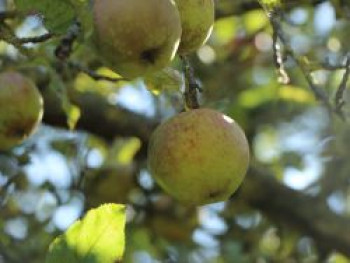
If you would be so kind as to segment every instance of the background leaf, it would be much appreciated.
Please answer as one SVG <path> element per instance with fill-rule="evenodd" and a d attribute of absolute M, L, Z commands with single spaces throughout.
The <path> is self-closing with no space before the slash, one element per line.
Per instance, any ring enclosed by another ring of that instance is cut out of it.
<path fill-rule="evenodd" d="M 183 83 L 182 74 L 178 71 L 169 67 L 168 67 L 145 78 L 145 83 L 148 89 L 153 93 L 157 95 L 165 91 L 175 92 L 179 92 Z"/>
<path fill-rule="evenodd" d="M 79 263 L 112 263 L 121 260 L 124 252 L 125 240 L 124 230 L 125 224 L 125 208 L 123 205 L 109 204 L 105 204 L 96 209 L 90 210 L 84 218 L 76 222 L 61 236 L 55 239 L 51 245 L 47 256 L 46 263 L 56 263 L 60 262 Z"/>
<path fill-rule="evenodd" d="M 28 12 L 40 13 L 44 18 L 44 23 L 48 30 L 53 33 L 62 34 L 66 32 L 69 27 L 72 23 L 76 15 L 74 9 L 72 5 L 69 1 L 65 0 L 49 0 L 51 1 L 43 0 L 16 0 L 15 2 L 17 9 Z"/>

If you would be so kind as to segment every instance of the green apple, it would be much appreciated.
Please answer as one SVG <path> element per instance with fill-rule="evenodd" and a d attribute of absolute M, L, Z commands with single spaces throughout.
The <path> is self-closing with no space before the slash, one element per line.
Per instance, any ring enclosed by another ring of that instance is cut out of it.
<path fill-rule="evenodd" d="M 43 113 L 43 100 L 41 95 L 32 81 L 21 74 L 16 72 L 9 71 L 0 74 L 0 147 L 0 151 L 8 150 L 24 141 L 29 136 L 33 133 L 41 121 Z"/>
<path fill-rule="evenodd" d="M 179 13 L 173 0 L 96 0 L 93 5 L 94 19 L 94 43 L 101 57 L 110 68 L 125 77 L 130 78 L 147 75 L 155 72 L 167 66 L 171 62 L 175 55 L 180 41 L 181 33 L 181 23 Z"/>
<path fill-rule="evenodd" d="M 175 0 L 180 14 L 182 26 L 182 33 L 180 45 L 178 52 L 180 54 L 186 54 L 195 51 L 199 48 L 206 42 L 210 35 L 213 27 L 214 21 L 214 0 Z"/>
<path fill-rule="evenodd" d="M 246 173 L 249 162 L 249 146 L 244 133 L 238 124 L 231 118 L 219 112 L 209 109 L 195 109 L 180 114 L 166 121 L 157 128 L 151 137 L 148 152 L 148 164 L 150 172 L 157 183 L 168 193 L 184 204 L 193 205 L 200 205 L 227 200 L 236 190 L 242 182 Z"/>

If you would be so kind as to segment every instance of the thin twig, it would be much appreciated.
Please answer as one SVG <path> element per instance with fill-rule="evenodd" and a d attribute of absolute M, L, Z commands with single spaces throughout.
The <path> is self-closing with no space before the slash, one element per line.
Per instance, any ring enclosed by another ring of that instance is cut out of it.
<path fill-rule="evenodd" d="M 314 82 L 312 78 L 311 73 L 306 67 L 304 63 L 301 58 L 298 58 L 293 55 L 295 54 L 292 54 L 293 58 L 302 72 L 310 88 L 317 100 L 321 101 L 328 109 L 328 110 L 332 112 L 334 110 L 325 91 L 316 84 Z"/>
<path fill-rule="evenodd" d="M 339 112 L 337 112 L 330 102 L 328 97 L 325 91 L 317 85 L 314 82 L 312 78 L 311 73 L 304 61 L 296 55 L 282 29 L 280 24 L 281 22 L 281 17 L 278 11 L 277 11 L 269 14 L 270 21 L 274 34 L 276 34 L 276 38 L 280 40 L 283 45 L 284 50 L 286 54 L 293 59 L 300 69 L 305 78 L 307 82 L 309 87 L 314 94 L 315 98 L 324 104 L 329 111 L 337 114 L 340 118 L 345 119 Z"/>
<path fill-rule="evenodd" d="M 22 44 L 33 43 L 39 43 L 44 42 L 52 38 L 54 36 L 50 33 L 47 33 L 39 36 L 31 37 L 19 38 L 17 39 L 18 43 Z"/>
<path fill-rule="evenodd" d="M 278 36 L 277 31 L 274 31 L 273 34 L 273 59 L 279 75 L 278 81 L 282 84 L 288 84 L 290 81 L 290 79 L 285 69 L 283 61 L 283 55 L 281 50 L 281 46 L 278 40 Z"/>
<path fill-rule="evenodd" d="M 19 51 L 24 55 L 29 56 L 30 56 L 30 54 L 29 50 L 24 48 L 20 42 L 19 43 L 18 38 L 15 34 L 10 26 L 4 22 L 2 23 L 0 23 L 0 40 L 2 40 L 12 45 Z"/>
<path fill-rule="evenodd" d="M 320 69 L 327 70 L 331 71 L 338 70 L 346 69 L 346 64 L 331 64 L 327 62 L 325 62 L 320 65 Z"/>
<path fill-rule="evenodd" d="M 344 116 L 342 109 L 345 104 L 344 95 L 347 85 L 350 74 L 350 54 L 348 54 L 346 58 L 345 67 L 345 71 L 341 82 L 336 93 L 335 98 L 335 111 Z"/>

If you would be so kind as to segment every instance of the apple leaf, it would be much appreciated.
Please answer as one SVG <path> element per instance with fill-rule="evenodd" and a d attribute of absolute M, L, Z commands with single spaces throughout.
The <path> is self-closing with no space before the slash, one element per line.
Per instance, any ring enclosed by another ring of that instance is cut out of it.
<path fill-rule="evenodd" d="M 258 0 L 259 2 L 266 11 L 271 11 L 277 8 L 281 7 L 282 3 L 282 0 Z"/>
<path fill-rule="evenodd" d="M 56 238 L 51 244 L 46 259 L 45 263 L 60 263 L 64 262 L 75 263 L 113 263 L 121 261 L 124 252 L 125 242 L 125 236 L 124 231 L 126 218 L 124 205 L 110 204 L 106 204 L 94 209 L 90 210 L 83 219 L 76 222 L 62 235 Z"/>
<path fill-rule="evenodd" d="M 183 86 L 183 79 L 182 74 L 178 71 L 169 67 L 146 77 L 144 80 L 147 87 L 153 94 L 158 95 L 162 92 L 165 91 L 171 91 L 176 92 L 180 91 L 182 86 Z"/>
<path fill-rule="evenodd" d="M 50 71 L 51 75 L 51 79 L 50 84 L 49 86 L 52 91 L 55 92 L 59 99 L 60 99 L 62 108 L 66 116 L 67 120 L 67 124 L 70 130 L 74 129 L 81 116 L 81 113 L 80 108 L 72 103 L 69 96 L 65 85 L 63 81 L 59 75 L 53 70 Z"/>
<path fill-rule="evenodd" d="M 69 27 L 72 23 L 76 16 L 74 6 L 67 0 L 15 0 L 15 2 L 17 9 L 25 12 L 34 13 L 38 13 L 42 15 L 44 19 L 44 23 L 46 27 L 50 32 L 58 34 L 62 34 L 66 32 Z"/>

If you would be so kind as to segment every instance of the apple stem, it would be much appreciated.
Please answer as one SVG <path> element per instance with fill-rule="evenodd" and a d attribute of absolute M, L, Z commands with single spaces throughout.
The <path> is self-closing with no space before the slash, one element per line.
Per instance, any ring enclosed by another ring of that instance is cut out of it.
<path fill-rule="evenodd" d="M 185 76 L 185 85 L 184 98 L 185 106 L 186 110 L 196 109 L 200 108 L 200 106 L 198 100 L 198 91 L 201 91 L 201 88 L 197 82 L 194 75 L 194 71 L 189 61 L 188 57 L 184 56 L 180 56 L 181 59 L 183 63 L 184 72 Z"/>

